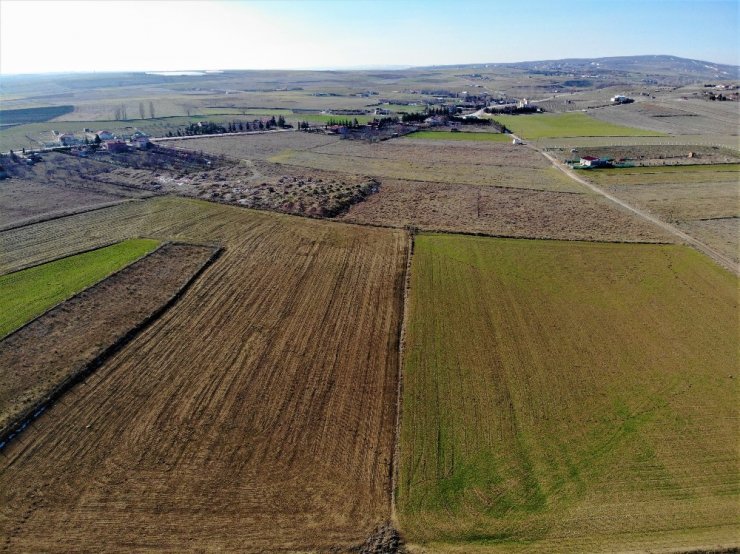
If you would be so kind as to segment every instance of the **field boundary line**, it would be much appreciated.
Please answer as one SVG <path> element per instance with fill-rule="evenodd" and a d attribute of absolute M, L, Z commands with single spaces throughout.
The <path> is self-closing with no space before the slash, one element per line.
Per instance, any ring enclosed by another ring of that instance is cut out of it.
<path fill-rule="evenodd" d="M 130 202 L 139 202 L 145 200 L 145 198 L 129 198 L 85 208 L 75 211 L 69 211 L 52 215 L 48 217 L 42 217 L 39 219 L 22 221 L 15 224 L 10 224 L 6 226 L 0 227 L 0 233 L 15 230 L 22 228 L 63 218 L 105 209 Z"/>
<path fill-rule="evenodd" d="M 736 275 L 740 276 L 740 266 L 723 254 L 677 228 L 673 225 L 658 218 L 641 209 L 637 208 L 584 179 L 580 177 L 550 154 L 542 150 L 536 149 L 556 167 L 572 179 L 580 183 L 619 206 L 668 232 L 707 256 Z"/>
<path fill-rule="evenodd" d="M 401 319 L 399 328 L 397 379 L 397 388 L 393 454 L 392 458 L 390 508 L 391 523 L 397 530 L 399 526 L 396 509 L 396 493 L 398 481 L 400 454 L 400 431 L 402 414 L 403 376 L 404 357 L 406 337 L 406 328 L 408 317 L 409 294 L 411 285 L 411 270 L 414 251 L 415 237 L 415 230 L 408 230 L 407 239 L 407 253 L 403 281 Z"/>
<path fill-rule="evenodd" d="M 82 381 L 138 336 L 169 310 L 187 291 L 209 266 L 213 264 L 223 251 L 224 247 L 211 245 L 212 251 L 210 255 L 181 287 L 177 289 L 170 298 L 152 312 L 136 325 L 119 337 L 91 360 L 64 380 L 35 405 L 29 408 L 0 430 L 0 452 L 47 409 L 63 396 L 71 388 Z M 204 247 L 209 245 L 187 243 L 178 241 L 167 241 L 159 245 L 156 249 L 121 269 L 53 307 L 56 307 L 103 282 L 139 261 L 147 257 L 167 245 L 182 245 Z M 51 308 L 4 337 L 0 342 L 15 334 L 50 311 Z"/>

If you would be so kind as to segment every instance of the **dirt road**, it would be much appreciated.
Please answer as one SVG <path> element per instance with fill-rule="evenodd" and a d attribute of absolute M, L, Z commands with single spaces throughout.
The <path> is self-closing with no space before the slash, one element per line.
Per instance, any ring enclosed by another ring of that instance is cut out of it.
<path fill-rule="evenodd" d="M 576 173 L 547 152 L 530 145 L 533 149 L 537 150 L 555 166 L 571 178 L 596 193 L 606 198 L 621 207 L 635 214 L 641 218 L 660 227 L 664 230 L 708 256 L 724 267 L 740 276 L 740 267 L 730 258 L 713 248 L 682 231 L 673 225 L 662 220 L 645 211 L 633 206 L 580 177 Z"/>

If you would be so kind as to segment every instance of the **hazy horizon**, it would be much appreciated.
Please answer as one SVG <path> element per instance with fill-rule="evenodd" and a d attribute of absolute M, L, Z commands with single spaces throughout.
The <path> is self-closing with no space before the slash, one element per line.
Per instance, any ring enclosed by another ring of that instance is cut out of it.
<path fill-rule="evenodd" d="M 566 3 L 535 0 L 522 6 L 478 0 L 457 2 L 408 0 L 403 2 L 375 1 L 273 1 L 101 2 L 0 0 L 0 75 L 59 73 L 134 72 L 202 70 L 286 70 L 359 69 L 365 67 L 415 67 L 519 62 L 551 59 L 654 55 L 668 55 L 738 66 L 738 3 L 733 0 L 655 0 L 648 2 L 626 0 L 617 5 L 579 0 Z"/>

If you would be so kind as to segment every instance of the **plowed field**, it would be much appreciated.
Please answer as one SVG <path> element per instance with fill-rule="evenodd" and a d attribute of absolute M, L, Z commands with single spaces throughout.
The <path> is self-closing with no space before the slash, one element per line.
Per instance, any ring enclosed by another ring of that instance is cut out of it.
<path fill-rule="evenodd" d="M 423 545 L 426 552 L 604 552 L 681 550 L 738 545 L 737 385 L 739 363 L 737 346 L 738 306 L 736 277 L 687 247 L 672 245 L 618 245 L 423 235 L 415 243 L 404 365 L 401 459 L 397 497 L 401 526 L 410 542 Z"/>
<path fill-rule="evenodd" d="M 401 232 L 306 220 L 181 199 L 158 199 L 75 216 L 1 234 L 4 267 L 21 264 L 88 243 L 133 234 L 214 241 L 226 247 L 223 254 L 167 313 L 42 416 L 4 451 L 0 464 L 0 531 L 6 551 L 139 551 L 153 549 L 176 551 L 278 551 L 347 549 L 360 543 L 389 517 L 391 459 L 396 409 L 399 316 L 407 239 Z"/>
<path fill-rule="evenodd" d="M 86 370 L 87 366 L 115 342 L 128 333 L 172 298 L 177 292 L 209 258 L 213 252 L 213 248 L 178 244 L 166 244 L 159 249 L 53 308 L 28 324 L 0 341 L 0 435 L 10 430 L 9 426 L 29 416 L 67 383 Z M 83 272 L 97 261 L 92 255 L 106 256 L 105 251 L 126 245 L 128 241 L 117 245 L 61 260 Z M 51 270 L 44 273 L 50 281 L 54 274 Z M 48 265 L 59 265 L 58 261 Z"/>

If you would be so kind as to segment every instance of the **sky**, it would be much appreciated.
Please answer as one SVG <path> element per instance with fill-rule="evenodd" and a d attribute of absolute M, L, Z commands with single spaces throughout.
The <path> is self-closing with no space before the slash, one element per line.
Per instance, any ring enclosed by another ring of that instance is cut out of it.
<path fill-rule="evenodd" d="M 738 36 L 740 0 L 428 0 L 403 0 L 143 1 L 94 0 L 82 1 L 0 0 L 0 74 L 64 72 L 155 71 L 238 69 L 310 69 L 495 63 L 576 57 L 663 54 L 737 65 L 740 61 L 740 40 Z"/>

